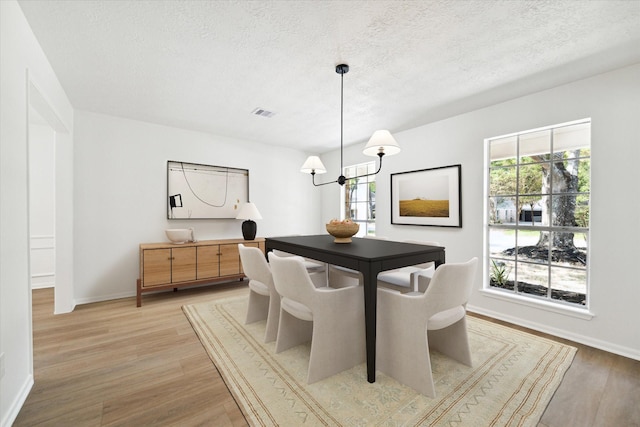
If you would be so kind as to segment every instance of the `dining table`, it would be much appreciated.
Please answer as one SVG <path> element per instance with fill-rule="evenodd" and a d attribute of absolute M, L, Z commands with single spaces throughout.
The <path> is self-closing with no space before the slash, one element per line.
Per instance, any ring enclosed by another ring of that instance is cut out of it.
<path fill-rule="evenodd" d="M 434 262 L 436 268 L 445 262 L 445 247 L 378 239 L 371 239 L 354 237 L 350 243 L 336 243 L 331 235 L 298 235 L 300 236 L 270 237 L 265 238 L 265 249 L 267 253 L 273 250 L 279 250 L 329 264 L 339 266 L 358 271 L 362 273 L 365 317 L 367 379 L 369 383 L 375 382 L 376 342 L 377 278 L 380 272 L 428 262 Z"/>

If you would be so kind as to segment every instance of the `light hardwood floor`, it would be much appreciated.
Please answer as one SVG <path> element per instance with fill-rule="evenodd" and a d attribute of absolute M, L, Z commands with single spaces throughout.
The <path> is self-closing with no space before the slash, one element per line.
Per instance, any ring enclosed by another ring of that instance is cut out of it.
<path fill-rule="evenodd" d="M 135 308 L 135 297 L 78 306 L 71 314 L 53 315 L 53 289 L 33 290 L 33 315 L 35 384 L 14 425 L 19 426 L 247 426 L 243 416 L 181 310 L 182 305 L 214 299 L 247 294 L 246 282 L 236 283 L 143 296 L 143 307 Z M 579 350 L 572 365 L 540 421 L 539 427 L 640 426 L 640 362 L 563 340 L 558 340 L 576 346 Z"/>

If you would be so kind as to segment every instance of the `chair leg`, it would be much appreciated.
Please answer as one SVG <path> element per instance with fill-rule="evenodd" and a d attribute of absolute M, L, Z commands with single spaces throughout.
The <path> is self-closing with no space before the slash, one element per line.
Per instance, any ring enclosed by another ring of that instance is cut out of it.
<path fill-rule="evenodd" d="M 307 380 L 308 385 L 358 365 L 366 361 L 366 348 L 364 336 L 364 312 L 357 318 L 346 319 L 345 325 L 338 327 L 332 322 L 322 322 L 318 320 L 314 324 Z"/>
<path fill-rule="evenodd" d="M 386 342 L 386 345 L 377 345 L 377 351 L 376 363 L 377 369 L 401 383 L 433 399 L 436 395 L 433 379 L 427 338 L 421 332 L 408 339 L 406 335 L 398 340 L 387 339 L 379 342 Z M 389 344 L 394 341 L 396 344 Z"/>
<path fill-rule="evenodd" d="M 267 322 L 265 330 L 265 343 L 271 342 L 277 339 L 277 335 L 279 322 L 280 310 L 280 298 L 278 294 L 270 296 L 269 302 Z"/>
<path fill-rule="evenodd" d="M 412 274 L 411 277 L 411 282 L 412 280 L 411 287 L 413 291 L 414 292 L 419 292 L 419 279 L 417 274 Z"/>
<path fill-rule="evenodd" d="M 329 286 L 328 285 L 326 273 L 324 271 L 320 271 L 318 272 L 310 273 L 309 276 L 316 288 L 325 287 Z"/>
<path fill-rule="evenodd" d="M 313 322 L 299 319 L 281 308 L 280 314 L 277 338 L 275 352 L 277 353 L 311 340 L 312 334 Z"/>
<path fill-rule="evenodd" d="M 402 300 L 389 292 L 378 292 L 378 305 L 376 355 L 376 369 L 401 383 L 429 397 L 436 397 L 435 388 L 432 375 L 428 340 L 426 334 L 426 316 L 421 316 L 422 312 L 411 309 L 416 309 L 415 305 L 409 309 L 402 305 Z"/>
<path fill-rule="evenodd" d="M 328 286 L 335 288 L 340 288 L 356 286 L 360 285 L 360 279 L 354 275 L 350 275 L 349 273 L 342 273 L 337 271 L 329 270 L 327 274 L 328 279 Z"/>
<path fill-rule="evenodd" d="M 251 291 L 249 295 L 249 299 L 245 324 L 248 324 L 263 320 L 267 318 L 269 309 L 269 296 L 262 295 L 255 292 Z"/>
<path fill-rule="evenodd" d="M 466 317 L 464 317 L 457 322 L 445 328 L 438 330 L 428 330 L 429 345 L 432 349 L 436 350 L 453 359 L 468 366 L 472 366 L 471 354 L 469 344 L 467 332 Z"/>

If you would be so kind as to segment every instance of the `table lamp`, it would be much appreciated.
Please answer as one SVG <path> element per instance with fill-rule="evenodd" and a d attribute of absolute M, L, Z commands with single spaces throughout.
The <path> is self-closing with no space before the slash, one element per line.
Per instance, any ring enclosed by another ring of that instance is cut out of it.
<path fill-rule="evenodd" d="M 243 238 L 246 240 L 254 240 L 256 235 L 257 230 L 257 226 L 254 220 L 258 219 L 262 219 L 262 217 L 254 203 L 250 202 L 243 204 L 237 214 L 236 219 L 245 219 L 242 224 L 242 228 Z"/>

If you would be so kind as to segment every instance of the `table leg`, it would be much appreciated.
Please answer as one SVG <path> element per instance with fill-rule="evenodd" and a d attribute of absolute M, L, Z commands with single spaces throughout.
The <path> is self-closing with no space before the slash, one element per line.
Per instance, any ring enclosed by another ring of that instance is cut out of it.
<path fill-rule="evenodd" d="M 376 321 L 377 299 L 377 272 L 372 271 L 374 270 L 367 266 L 361 269 L 363 275 L 364 295 L 365 320 L 366 334 L 366 349 L 367 371 L 367 379 L 369 383 L 375 383 L 376 347 Z"/>

